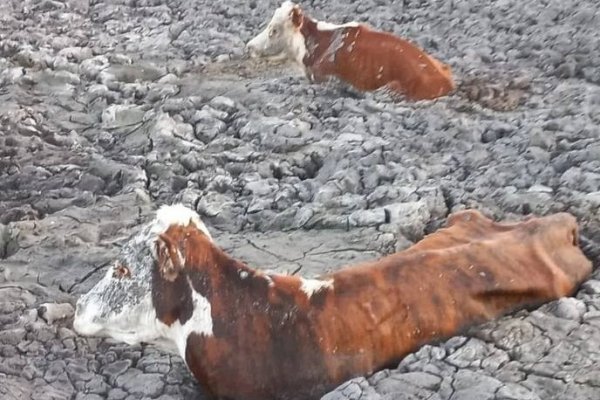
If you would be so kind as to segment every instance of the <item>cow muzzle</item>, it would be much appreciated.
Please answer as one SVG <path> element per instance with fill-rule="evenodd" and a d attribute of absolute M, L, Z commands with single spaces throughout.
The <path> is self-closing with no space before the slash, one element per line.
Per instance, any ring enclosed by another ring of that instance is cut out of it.
<path fill-rule="evenodd" d="M 100 309 L 94 301 L 89 302 L 89 298 L 86 298 L 87 301 L 83 301 L 84 296 L 77 301 L 74 319 L 73 322 L 73 329 L 79 334 L 85 336 L 91 336 L 96 335 L 103 329 L 102 325 L 97 322 L 97 317 L 100 313 Z"/>
<path fill-rule="evenodd" d="M 246 46 L 246 51 L 248 55 L 252 58 L 258 58 L 260 55 L 258 51 L 258 47 L 254 41 L 253 39 L 252 41 L 248 42 Z"/>

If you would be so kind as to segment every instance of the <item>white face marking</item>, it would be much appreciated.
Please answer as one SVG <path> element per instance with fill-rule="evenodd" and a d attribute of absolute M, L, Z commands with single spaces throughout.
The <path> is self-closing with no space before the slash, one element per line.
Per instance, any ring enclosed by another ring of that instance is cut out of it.
<path fill-rule="evenodd" d="M 160 207 L 152 224 L 151 233 L 158 234 L 164 233 L 171 225 L 175 225 L 186 226 L 191 222 L 200 230 L 212 240 L 212 238 L 207 228 L 195 211 L 181 204 L 175 204 L 173 205 L 164 205 Z"/>
<path fill-rule="evenodd" d="M 101 299 L 92 300 L 88 302 L 83 310 L 79 308 L 79 312 L 74 319 L 73 326 L 74 330 L 79 334 L 85 336 L 95 336 L 110 337 L 128 344 L 133 345 L 145 342 L 150 343 L 159 342 L 162 335 L 161 330 L 158 325 L 158 320 L 152 304 L 150 292 L 138 305 L 131 305 L 125 304 L 118 315 L 114 315 L 103 324 L 95 322 L 95 318 L 103 313 L 105 306 L 98 301 Z M 119 317 L 126 314 L 127 318 L 121 318 Z"/>
<path fill-rule="evenodd" d="M 328 280 L 308 279 L 301 278 L 301 289 L 307 296 L 309 298 L 314 294 L 322 290 L 327 289 L 333 289 L 334 282 L 333 279 Z"/>
<path fill-rule="evenodd" d="M 191 222 L 210 239 L 211 243 L 213 240 L 209 231 L 196 212 L 189 208 L 181 204 L 176 204 L 172 205 L 162 205 L 157 212 L 155 219 L 151 222 L 150 233 L 153 234 L 148 242 L 148 245 L 151 250 L 153 256 L 157 259 L 155 244 L 157 236 L 167 231 L 169 227 L 173 225 L 186 226 Z M 177 255 L 182 266 L 184 263 L 184 258 L 178 250 Z"/>
<path fill-rule="evenodd" d="M 85 312 L 79 312 L 74 319 L 73 323 L 73 327 L 76 332 L 82 335 L 93 335 L 100 331 L 103 328 L 101 326 L 96 324 L 92 321 L 92 317 L 100 313 L 100 306 L 98 302 L 93 301 L 88 303 Z M 110 269 L 107 271 L 110 272 Z"/>
<path fill-rule="evenodd" d="M 267 27 L 255 37 L 247 43 L 246 47 L 252 57 L 269 57 L 278 56 L 284 54 L 287 58 L 292 59 L 303 65 L 303 60 L 306 53 L 306 46 L 304 37 L 293 23 L 291 19 L 291 14 L 296 4 L 290 1 L 285 1 L 275 12 Z"/>

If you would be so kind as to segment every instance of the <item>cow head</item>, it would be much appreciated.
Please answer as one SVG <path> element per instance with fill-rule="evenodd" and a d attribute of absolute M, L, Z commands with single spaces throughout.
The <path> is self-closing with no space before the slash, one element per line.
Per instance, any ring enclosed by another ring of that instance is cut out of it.
<path fill-rule="evenodd" d="M 304 16 L 302 11 L 298 5 L 290 1 L 285 1 L 276 11 L 265 29 L 254 38 L 247 43 L 247 47 L 249 54 L 253 57 L 277 57 L 290 58 L 302 63 L 306 50 L 304 38 L 300 30 L 304 21 Z"/>
<path fill-rule="evenodd" d="M 182 332 L 178 331 L 190 320 L 205 333 L 211 333 L 210 305 L 189 286 L 180 273 L 185 265 L 185 249 L 181 247 L 181 238 L 173 236 L 172 232 L 178 228 L 184 228 L 194 232 L 212 243 L 212 239 L 206 227 L 195 212 L 181 205 L 162 206 L 158 211 L 155 219 L 129 238 L 122 248 L 120 254 L 101 280 L 87 293 L 78 300 L 73 326 L 76 332 L 82 335 L 111 337 L 129 344 L 144 342 L 163 344 L 174 342 L 182 352 L 181 344 Z M 179 320 L 177 303 L 188 300 L 190 304 L 185 320 Z M 172 314 L 165 320 L 165 310 Z M 172 287 L 178 281 L 180 286 Z"/>

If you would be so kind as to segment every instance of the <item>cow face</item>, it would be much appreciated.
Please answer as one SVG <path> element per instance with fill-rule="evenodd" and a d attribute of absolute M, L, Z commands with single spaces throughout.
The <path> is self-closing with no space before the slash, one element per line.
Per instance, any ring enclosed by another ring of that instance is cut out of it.
<path fill-rule="evenodd" d="M 111 337 L 129 344 L 135 344 L 143 341 L 149 342 L 160 336 L 151 300 L 151 269 L 154 262 L 153 255 L 145 240 L 149 235 L 149 227 L 132 237 L 123 247 L 117 259 L 104 276 L 90 291 L 78 299 L 73 327 L 79 334 Z"/>
<path fill-rule="evenodd" d="M 300 31 L 304 18 L 302 11 L 299 6 L 289 1 L 285 1 L 275 12 L 272 18 L 265 29 L 254 38 L 247 43 L 247 49 L 251 57 L 273 57 L 280 56 L 284 58 L 292 58 L 302 63 L 306 49 L 303 36 Z"/>
<path fill-rule="evenodd" d="M 187 226 L 192 224 L 212 241 L 210 234 L 195 212 L 180 205 L 163 207 L 158 211 L 155 219 L 129 238 L 123 247 L 117 259 L 98 283 L 78 300 L 73 326 L 76 332 L 82 335 L 111 337 L 129 344 L 144 342 L 155 343 L 162 345 L 172 340 L 174 326 L 169 326 L 158 319 L 155 304 L 153 304 L 153 289 L 158 284 L 154 280 L 168 280 L 173 278 L 173 261 L 181 268 L 184 261 L 181 254 L 175 254 L 176 260 L 165 256 L 165 232 L 173 225 Z"/>

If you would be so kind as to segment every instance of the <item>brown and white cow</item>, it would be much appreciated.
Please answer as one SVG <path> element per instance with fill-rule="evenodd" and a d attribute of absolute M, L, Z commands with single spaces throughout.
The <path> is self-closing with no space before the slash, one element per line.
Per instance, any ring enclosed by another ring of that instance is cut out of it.
<path fill-rule="evenodd" d="M 174 344 L 193 374 L 209 394 L 217 398 L 246 400 L 295 399 L 315 399 L 347 379 L 396 364 L 403 356 L 430 341 L 451 336 L 470 325 L 488 320 L 526 306 L 534 306 L 570 294 L 591 273 L 591 264 L 578 247 L 578 225 L 573 217 L 565 213 L 513 223 L 497 224 L 475 211 L 463 211 L 450 216 L 446 227 L 428 236 L 407 250 L 374 261 L 343 269 L 317 279 L 263 273 L 229 256 L 216 245 L 196 213 L 182 206 L 161 207 L 155 219 L 127 242 L 114 266 L 98 284 L 78 300 L 74 328 L 79 334 L 109 336 L 130 343 L 146 342 Z"/>
<path fill-rule="evenodd" d="M 333 76 L 363 91 L 369 91 L 384 88 L 413 100 L 431 99 L 446 95 L 455 88 L 450 67 L 442 63 L 413 44 L 392 34 L 376 30 L 366 25 L 355 22 L 338 25 L 315 20 L 304 14 L 300 7 L 290 1 L 285 1 L 275 12 L 267 27 L 259 34 L 247 43 L 247 48 L 251 56 L 280 56 L 296 60 L 303 68 L 310 81 L 321 82 Z"/>

